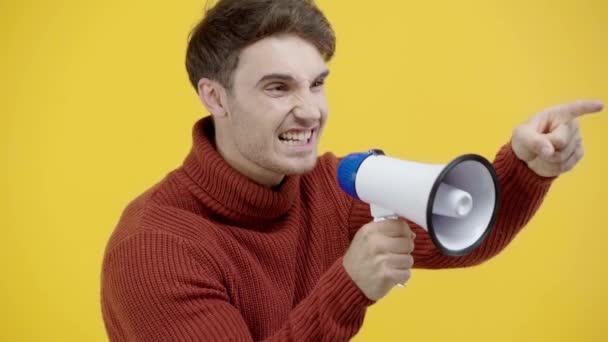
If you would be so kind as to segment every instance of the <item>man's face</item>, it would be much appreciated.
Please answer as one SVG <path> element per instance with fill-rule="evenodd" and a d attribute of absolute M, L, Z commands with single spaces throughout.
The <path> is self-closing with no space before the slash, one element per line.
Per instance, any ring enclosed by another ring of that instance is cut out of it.
<path fill-rule="evenodd" d="M 248 47 L 241 52 L 238 65 L 233 76 L 233 85 L 227 94 L 227 106 L 228 116 L 217 129 L 223 130 L 224 153 L 229 153 L 228 159 L 247 169 L 256 169 L 255 173 L 262 173 L 274 175 L 299 174 L 309 171 L 315 166 L 319 139 L 327 117 L 327 107 L 323 82 L 328 73 L 324 60 L 314 45 L 294 35 L 281 35 L 263 39 Z"/>

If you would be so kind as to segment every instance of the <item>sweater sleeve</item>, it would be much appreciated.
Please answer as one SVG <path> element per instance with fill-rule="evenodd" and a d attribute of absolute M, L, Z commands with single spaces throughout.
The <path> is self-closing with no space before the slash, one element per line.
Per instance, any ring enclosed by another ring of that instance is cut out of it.
<path fill-rule="evenodd" d="M 493 164 L 497 174 L 500 187 L 500 196 L 498 212 L 494 228 L 483 243 L 475 250 L 466 256 L 456 257 L 444 255 L 435 247 L 428 233 L 422 228 L 416 224 L 408 221 L 409 225 L 416 234 L 415 247 L 413 254 L 415 262 L 414 267 L 432 269 L 466 267 L 479 264 L 493 257 L 505 248 L 515 237 L 520 230 L 529 222 L 540 206 L 554 179 L 542 177 L 533 172 L 525 163 L 517 158 L 508 143 L 501 148 L 494 159 Z M 355 232 L 360 226 L 370 221 L 369 206 L 362 202 L 356 200 L 352 207 L 350 218 L 350 226 L 351 232 Z"/>
<path fill-rule="evenodd" d="M 170 234 L 145 232 L 129 237 L 106 254 L 102 274 L 102 309 L 107 332 L 111 341 L 253 341 L 246 322 L 233 304 L 224 285 L 220 270 L 208 254 L 195 252 L 187 241 Z M 359 329 L 367 307 L 371 303 L 347 275 L 342 265 L 342 260 L 338 259 L 324 274 L 309 295 L 292 310 L 281 328 L 265 339 L 269 341 L 295 340 L 299 341 L 316 340 L 338 341 L 350 339 Z"/>

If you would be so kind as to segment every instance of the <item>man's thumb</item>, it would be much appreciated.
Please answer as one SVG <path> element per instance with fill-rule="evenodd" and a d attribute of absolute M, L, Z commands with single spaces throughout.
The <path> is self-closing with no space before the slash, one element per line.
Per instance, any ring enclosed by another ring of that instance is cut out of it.
<path fill-rule="evenodd" d="M 554 151 L 554 148 L 547 136 L 538 132 L 532 127 L 528 125 L 520 125 L 514 132 L 512 140 L 512 146 L 518 158 L 527 162 L 532 160 L 538 156 L 542 157 L 552 155 Z"/>
<path fill-rule="evenodd" d="M 538 134 L 534 139 L 533 144 L 534 148 L 533 149 L 537 154 L 538 155 L 543 158 L 546 158 L 552 155 L 555 151 L 555 149 L 553 145 L 548 138 L 540 134 Z"/>

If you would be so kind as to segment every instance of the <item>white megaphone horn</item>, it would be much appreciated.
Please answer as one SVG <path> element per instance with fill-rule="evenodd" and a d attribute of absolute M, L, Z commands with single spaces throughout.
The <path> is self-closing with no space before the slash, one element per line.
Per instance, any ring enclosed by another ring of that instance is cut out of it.
<path fill-rule="evenodd" d="M 426 230 L 434 243 L 443 254 L 454 256 L 460 256 L 468 254 L 480 245 L 492 229 L 499 205 L 499 187 L 496 173 L 491 164 L 481 156 L 473 154 L 461 155 L 445 165 L 425 164 L 388 157 L 380 150 L 371 150 L 365 153 L 354 153 L 347 156 L 340 162 L 337 173 L 338 181 L 342 189 L 351 196 L 370 204 L 371 213 L 375 220 L 398 217 L 403 217 L 417 224 Z"/>

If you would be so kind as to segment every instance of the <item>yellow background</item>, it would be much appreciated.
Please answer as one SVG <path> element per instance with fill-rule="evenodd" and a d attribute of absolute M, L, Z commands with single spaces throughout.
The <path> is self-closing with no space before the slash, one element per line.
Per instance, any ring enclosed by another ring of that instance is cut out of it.
<path fill-rule="evenodd" d="M 205 113 L 188 83 L 183 61 L 187 34 L 202 13 L 203 0 L 157 1 L 1 0 L 0 5 L 0 134 L 1 140 L 0 341 L 105 341 L 99 302 L 99 275 L 104 246 L 125 204 L 180 163 L 189 149 L 191 124 Z M 319 2 L 337 31 L 338 47 L 328 85 L 331 113 L 322 148 L 341 154 L 377 147 L 396 157 L 441 163 L 463 153 L 479 153 L 491 159 L 516 125 L 544 107 L 578 98 L 608 99 L 608 2 L 604 0 L 532 1 L 323 1 Z M 608 112 L 582 119 L 586 156 L 574 171 L 563 176 L 554 184 L 540 212 L 505 252 L 478 268 L 448 271 L 415 271 L 407 289 L 398 289 L 370 309 L 357 341 L 608 341 L 608 268 L 605 263 L 608 237 L 606 136 Z"/>

